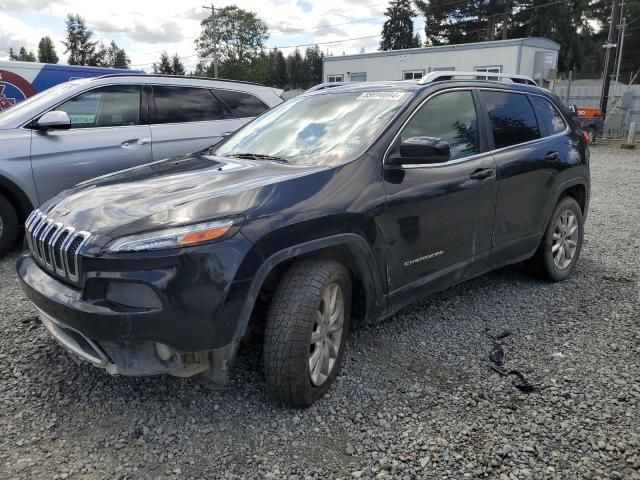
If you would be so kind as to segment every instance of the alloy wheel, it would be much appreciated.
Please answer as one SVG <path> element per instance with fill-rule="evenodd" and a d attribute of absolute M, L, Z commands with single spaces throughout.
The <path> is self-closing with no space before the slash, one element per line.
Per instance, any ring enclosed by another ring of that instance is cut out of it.
<path fill-rule="evenodd" d="M 312 384 L 317 387 L 322 385 L 330 375 L 337 361 L 343 332 L 345 312 L 344 297 L 341 287 L 336 283 L 330 283 L 323 291 L 319 307 L 315 314 L 314 329 L 311 336 L 309 362 L 309 374 Z"/>
<path fill-rule="evenodd" d="M 554 264 L 558 269 L 563 270 L 568 268 L 576 254 L 579 237 L 579 227 L 577 218 L 574 212 L 570 210 L 564 210 L 558 217 L 554 229 L 552 240 L 551 252 L 553 257 Z"/>

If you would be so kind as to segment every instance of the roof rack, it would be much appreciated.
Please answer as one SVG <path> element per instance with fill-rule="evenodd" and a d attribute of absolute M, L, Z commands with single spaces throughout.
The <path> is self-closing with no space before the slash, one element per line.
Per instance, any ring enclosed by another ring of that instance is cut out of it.
<path fill-rule="evenodd" d="M 224 79 L 200 76 L 178 75 L 147 73 L 137 73 L 133 72 L 129 73 L 110 73 L 91 78 L 123 77 L 133 76 L 154 77 L 167 78 L 200 80 L 204 80 L 252 85 L 259 86 L 265 86 L 265 85 L 249 81 Z"/>
<path fill-rule="evenodd" d="M 511 83 L 517 83 L 537 86 L 533 79 L 524 75 L 503 73 L 483 72 L 478 71 L 474 72 L 454 71 L 435 71 L 427 74 L 418 81 L 418 84 L 422 85 L 441 80 L 449 80 L 455 77 L 473 77 L 475 80 L 478 77 L 483 77 L 487 79 L 498 81 L 507 81 Z"/>

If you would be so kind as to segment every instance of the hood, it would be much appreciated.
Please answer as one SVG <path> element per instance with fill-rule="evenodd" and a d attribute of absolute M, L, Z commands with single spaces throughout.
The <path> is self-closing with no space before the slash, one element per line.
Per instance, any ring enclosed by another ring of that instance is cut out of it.
<path fill-rule="evenodd" d="M 194 154 L 164 160 L 115 173 L 84 182 L 53 197 L 42 206 L 41 210 L 56 222 L 98 235 L 107 237 L 213 219 L 225 216 L 242 214 L 253 206 L 260 196 L 257 192 L 267 186 L 326 169 L 326 166 L 298 166 L 273 162 L 234 159 Z"/>

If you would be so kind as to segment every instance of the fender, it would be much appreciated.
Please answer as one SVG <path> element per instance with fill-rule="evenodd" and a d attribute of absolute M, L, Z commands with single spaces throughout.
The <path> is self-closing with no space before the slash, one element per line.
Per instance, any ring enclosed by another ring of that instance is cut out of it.
<path fill-rule="evenodd" d="M 367 318 L 376 318 L 384 313 L 386 309 L 386 297 L 381 279 L 378 274 L 376 261 L 372 251 L 366 240 L 358 234 L 346 233 L 321 238 L 288 247 L 277 252 L 268 257 L 259 267 L 248 288 L 245 300 L 238 318 L 235 339 L 243 336 L 249 323 L 254 306 L 261 288 L 269 273 L 280 264 L 290 259 L 331 247 L 344 246 L 350 250 L 363 277 L 367 299 Z"/>
<path fill-rule="evenodd" d="M 554 192 L 553 201 L 549 207 L 548 205 L 546 218 L 549 218 L 553 209 L 557 204 L 563 192 L 572 187 L 577 185 L 581 185 L 585 187 L 585 206 L 583 214 L 583 218 L 586 222 L 589 207 L 590 191 L 590 183 L 586 177 L 579 176 L 563 182 L 558 185 Z M 546 228 L 546 222 L 545 224 L 543 228 Z"/>
<path fill-rule="evenodd" d="M 19 219 L 22 223 L 26 217 L 35 207 L 25 193 L 13 182 L 6 177 L 0 176 L 0 194 L 6 193 L 10 202 L 16 206 Z"/>

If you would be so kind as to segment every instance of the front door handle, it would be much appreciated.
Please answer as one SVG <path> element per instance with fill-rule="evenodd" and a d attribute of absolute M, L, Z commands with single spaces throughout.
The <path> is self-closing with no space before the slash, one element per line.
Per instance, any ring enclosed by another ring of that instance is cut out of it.
<path fill-rule="evenodd" d="M 124 148 L 130 148 L 138 146 L 143 146 L 148 144 L 152 141 L 148 138 L 138 138 L 140 139 L 135 139 L 127 140 L 121 143 L 121 147 Z"/>
<path fill-rule="evenodd" d="M 556 161 L 560 159 L 560 155 L 559 152 L 555 151 L 551 151 L 546 154 L 544 158 L 549 161 Z"/>
<path fill-rule="evenodd" d="M 469 176 L 470 179 L 477 180 L 481 180 L 489 178 L 494 176 L 495 174 L 495 169 L 489 168 L 482 168 L 476 170 L 472 173 Z"/>

